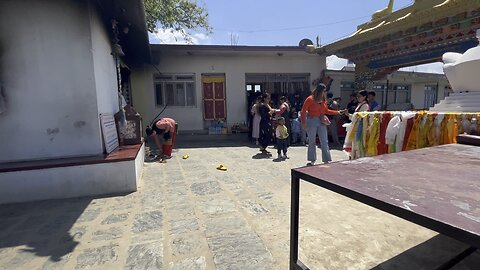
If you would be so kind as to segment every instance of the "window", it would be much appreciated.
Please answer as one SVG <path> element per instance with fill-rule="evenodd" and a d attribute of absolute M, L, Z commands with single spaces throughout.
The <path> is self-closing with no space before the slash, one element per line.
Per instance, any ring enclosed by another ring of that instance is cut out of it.
<path fill-rule="evenodd" d="M 424 108 L 429 108 L 434 106 L 437 102 L 437 86 L 435 85 L 425 85 L 424 89 L 425 91 L 424 104 Z"/>
<path fill-rule="evenodd" d="M 347 89 L 349 90 L 354 89 L 354 82 L 341 82 L 341 86 L 340 84 L 341 89 Z"/>
<path fill-rule="evenodd" d="M 261 85 L 257 84 L 247 84 L 246 86 L 246 90 L 248 91 L 261 92 Z"/>
<path fill-rule="evenodd" d="M 179 74 L 175 75 L 163 74 L 158 74 L 154 76 L 155 102 L 157 106 L 166 106 L 193 107 L 196 105 L 195 98 L 195 74 Z"/>
<path fill-rule="evenodd" d="M 348 82 L 342 81 L 340 84 L 340 91 L 341 105 L 340 103 L 341 108 L 346 108 L 347 105 L 350 101 L 350 95 L 355 92 L 354 86 L 354 82 Z"/>
<path fill-rule="evenodd" d="M 409 103 L 410 101 L 410 86 L 408 85 L 394 85 L 392 89 L 391 90 L 389 89 L 387 93 L 387 104 L 400 103 Z"/>

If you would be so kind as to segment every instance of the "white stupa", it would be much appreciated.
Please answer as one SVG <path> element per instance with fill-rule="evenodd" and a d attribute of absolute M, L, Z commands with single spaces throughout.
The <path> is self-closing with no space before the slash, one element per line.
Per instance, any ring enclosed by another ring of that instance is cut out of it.
<path fill-rule="evenodd" d="M 448 52 L 443 55 L 444 68 L 444 73 L 448 79 L 453 91 L 454 92 L 430 109 L 430 111 L 439 112 L 480 112 L 480 43 L 478 46 L 467 50 L 464 54 Z M 480 29 L 478 29 L 476 34 L 480 42 Z"/>

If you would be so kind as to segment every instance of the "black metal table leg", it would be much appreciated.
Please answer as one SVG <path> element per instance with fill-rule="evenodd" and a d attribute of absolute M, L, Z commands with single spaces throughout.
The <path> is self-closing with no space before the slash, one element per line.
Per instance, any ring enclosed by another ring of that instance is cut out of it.
<path fill-rule="evenodd" d="M 298 260 L 298 247 L 299 225 L 299 191 L 300 179 L 297 177 L 292 175 L 291 190 L 291 213 L 290 236 L 290 270 L 309 270 L 303 263 Z"/>
<path fill-rule="evenodd" d="M 291 213 L 290 236 L 290 270 L 296 270 L 296 268 L 298 257 L 298 244 L 299 222 L 299 185 L 300 179 L 292 175 L 291 180 Z"/>

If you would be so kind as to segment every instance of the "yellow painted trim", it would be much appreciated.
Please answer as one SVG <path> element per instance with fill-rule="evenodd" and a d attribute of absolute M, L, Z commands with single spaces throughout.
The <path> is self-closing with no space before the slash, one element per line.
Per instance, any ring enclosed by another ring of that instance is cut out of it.
<path fill-rule="evenodd" d="M 223 77 L 202 77 L 202 83 L 219 83 L 223 82 L 223 83 L 225 82 L 225 78 Z"/>

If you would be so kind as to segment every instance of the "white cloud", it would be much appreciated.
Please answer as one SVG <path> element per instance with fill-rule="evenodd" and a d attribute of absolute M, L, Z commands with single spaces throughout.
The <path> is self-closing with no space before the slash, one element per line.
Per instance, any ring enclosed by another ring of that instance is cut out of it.
<path fill-rule="evenodd" d="M 444 74 L 443 69 L 443 63 L 437 62 L 433 63 L 432 63 L 415 66 L 403 68 L 399 70 L 403 71 L 411 71 L 418 72 L 433 73 Z"/>
<path fill-rule="evenodd" d="M 192 36 L 193 38 L 196 42 L 193 44 L 198 44 L 207 45 L 212 44 L 211 38 L 207 35 L 204 33 L 194 33 Z"/>
<path fill-rule="evenodd" d="M 436 63 L 432 63 L 402 68 L 399 70 L 403 71 L 431 73 L 444 74 L 443 69 L 443 63 L 439 62 L 434 62 Z M 326 60 L 327 69 L 335 70 L 339 70 L 343 68 L 343 67 L 347 65 L 348 61 L 347 59 L 340 58 L 334 55 L 327 57 Z"/>
<path fill-rule="evenodd" d="M 343 68 L 343 67 L 347 65 L 348 61 L 347 59 L 340 58 L 335 55 L 333 55 L 326 58 L 326 63 L 327 69 L 334 70 L 339 70 Z"/>
<path fill-rule="evenodd" d="M 186 39 L 184 35 L 185 31 L 183 30 L 178 31 L 171 29 L 160 29 L 153 33 L 149 33 L 149 39 L 150 43 L 155 44 L 211 44 L 210 37 L 203 33 L 199 33 L 187 34 L 190 39 Z"/>

